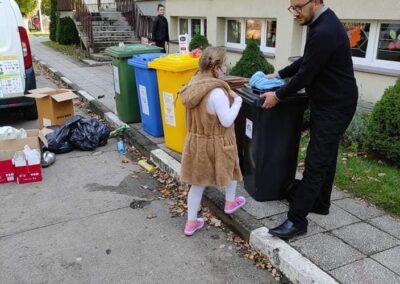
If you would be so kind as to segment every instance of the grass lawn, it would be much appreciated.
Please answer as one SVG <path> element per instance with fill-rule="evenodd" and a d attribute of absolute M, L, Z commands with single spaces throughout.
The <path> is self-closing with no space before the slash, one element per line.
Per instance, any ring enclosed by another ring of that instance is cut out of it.
<path fill-rule="evenodd" d="M 41 31 L 43 32 L 37 31 L 32 32 L 34 31 L 30 32 L 29 31 L 29 35 L 36 36 L 36 37 L 49 35 L 49 31 Z"/>
<path fill-rule="evenodd" d="M 400 169 L 389 166 L 381 162 L 373 160 L 369 160 L 365 158 L 364 154 L 359 154 L 348 148 L 341 147 L 339 152 L 335 184 L 337 187 L 348 191 L 359 197 L 363 198 L 376 205 L 388 212 L 400 216 Z M 301 143 L 299 154 L 299 162 L 303 162 L 305 155 L 305 147 L 307 146 L 309 139 L 308 133 L 303 133 Z"/>
<path fill-rule="evenodd" d="M 80 51 L 80 47 L 77 45 L 63 45 L 56 42 L 50 41 L 46 41 L 41 43 L 55 50 L 64 54 L 75 58 L 76 59 L 83 57 L 81 52 Z"/>

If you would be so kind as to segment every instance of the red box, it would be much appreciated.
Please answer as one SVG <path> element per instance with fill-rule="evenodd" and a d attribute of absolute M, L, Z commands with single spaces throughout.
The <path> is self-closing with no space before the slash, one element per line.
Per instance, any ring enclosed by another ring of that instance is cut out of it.
<path fill-rule="evenodd" d="M 8 183 L 10 182 L 14 182 L 15 180 L 15 172 L 13 164 L 11 159 L 9 160 L 0 161 L 0 184 Z"/>
<path fill-rule="evenodd" d="M 27 162 L 25 166 L 15 166 L 15 178 L 18 184 L 22 184 L 34 182 L 38 182 L 42 181 L 42 177 L 41 164 L 30 165 L 29 166 Z"/>

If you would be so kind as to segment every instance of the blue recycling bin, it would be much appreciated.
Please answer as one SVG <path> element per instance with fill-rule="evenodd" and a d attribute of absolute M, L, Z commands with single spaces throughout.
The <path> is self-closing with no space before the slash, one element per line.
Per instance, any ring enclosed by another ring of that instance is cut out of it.
<path fill-rule="evenodd" d="M 157 74 L 155 70 L 148 68 L 148 63 L 161 56 L 165 56 L 165 53 L 148 53 L 133 56 L 132 58 L 128 60 L 128 64 L 134 68 L 139 105 L 143 130 L 155 137 L 163 137 L 163 131 L 159 96 Z"/>

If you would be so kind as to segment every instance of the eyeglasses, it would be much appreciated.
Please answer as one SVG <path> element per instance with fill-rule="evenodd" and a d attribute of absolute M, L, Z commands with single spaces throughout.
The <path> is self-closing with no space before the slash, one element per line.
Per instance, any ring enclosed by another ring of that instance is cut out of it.
<path fill-rule="evenodd" d="M 290 6 L 288 9 L 289 12 L 293 14 L 301 14 L 303 8 L 310 3 L 314 1 L 312 0 L 311 0 L 306 3 L 302 5 L 298 6 Z"/>

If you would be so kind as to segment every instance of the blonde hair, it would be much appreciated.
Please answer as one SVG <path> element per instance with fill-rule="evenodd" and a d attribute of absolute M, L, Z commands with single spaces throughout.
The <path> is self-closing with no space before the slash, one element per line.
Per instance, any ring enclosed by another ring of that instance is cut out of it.
<path fill-rule="evenodd" d="M 216 69 L 224 65 L 226 61 L 226 49 L 221 47 L 207 47 L 202 53 L 202 55 L 199 61 L 199 70 L 201 73 L 209 71 L 211 71 L 213 76 L 217 78 L 218 76 Z"/>

